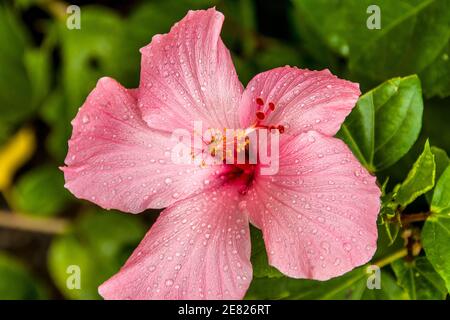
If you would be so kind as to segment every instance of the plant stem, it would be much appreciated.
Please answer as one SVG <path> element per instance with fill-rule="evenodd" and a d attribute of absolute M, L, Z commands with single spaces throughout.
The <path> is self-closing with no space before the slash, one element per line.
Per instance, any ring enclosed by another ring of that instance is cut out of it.
<path fill-rule="evenodd" d="M 52 16 L 58 20 L 63 21 L 67 18 L 66 10 L 69 5 L 66 3 L 62 1 L 56 0 L 41 0 L 36 3 L 42 8 L 42 9 L 46 11 Z"/>
<path fill-rule="evenodd" d="M 404 248 L 394 253 L 375 262 L 374 264 L 381 268 L 397 260 L 407 256 L 408 252 L 407 248 Z"/>
<path fill-rule="evenodd" d="M 430 213 L 431 212 L 421 212 L 423 213 L 404 214 L 401 217 L 401 221 L 402 225 L 407 224 L 414 222 L 424 221 L 429 217 Z"/>
<path fill-rule="evenodd" d="M 59 218 L 34 218 L 26 216 L 22 214 L 5 212 L 6 211 L 0 211 L 0 227 L 23 230 L 28 231 L 41 233 L 48 234 L 61 234 L 65 232 L 69 224 L 67 220 Z"/>

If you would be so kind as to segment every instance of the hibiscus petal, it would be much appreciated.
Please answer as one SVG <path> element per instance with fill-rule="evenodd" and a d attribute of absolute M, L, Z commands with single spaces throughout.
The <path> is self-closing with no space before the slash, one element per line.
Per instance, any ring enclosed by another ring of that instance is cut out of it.
<path fill-rule="evenodd" d="M 270 263 L 285 274 L 292 277 L 324 280 L 341 275 L 355 267 L 365 263 L 372 257 L 376 249 L 377 231 L 376 222 L 380 207 L 380 191 L 376 184 L 376 178 L 372 176 L 360 165 L 347 146 L 340 140 L 313 132 L 300 135 L 281 147 L 279 173 L 274 176 L 257 176 L 253 187 L 249 192 L 249 199 L 246 205 L 252 220 L 262 229 Z"/>
<path fill-rule="evenodd" d="M 224 16 L 213 8 L 207 10 L 191 11 L 178 23 L 174 25 L 168 34 L 154 36 L 151 43 L 142 49 L 140 104 L 144 118 L 152 127 L 164 130 L 175 128 L 184 128 L 191 129 L 193 121 L 203 121 L 205 127 L 221 129 L 226 128 L 238 128 L 239 122 L 237 112 L 239 102 L 243 88 L 238 78 L 228 50 L 223 43 L 220 37 Z"/>
<path fill-rule="evenodd" d="M 151 208 L 163 208 L 198 191 L 211 186 L 208 179 L 218 167 L 201 168 L 198 166 L 186 164 L 174 164 L 171 160 L 171 151 L 177 141 L 173 141 L 169 134 L 150 129 L 142 118 L 132 91 L 124 88 L 114 80 L 109 78 L 101 78 L 73 121 L 73 133 L 69 143 L 69 150 L 65 162 L 67 166 L 63 168 L 67 188 L 77 197 L 91 201 L 105 208 L 112 208 L 135 213 Z"/>
<path fill-rule="evenodd" d="M 317 71 L 304 70 L 293 67 L 280 67 L 256 75 L 249 83 L 243 94 L 239 112 L 242 127 L 248 127 L 254 124 L 256 119 L 255 113 L 262 108 L 257 104 L 263 102 L 265 110 L 269 108 L 269 104 L 273 103 L 275 110 L 270 113 L 262 123 L 268 125 L 283 125 L 287 134 L 294 135 L 312 130 L 319 132 L 326 135 L 333 136 L 339 129 L 345 118 L 353 108 L 360 94 L 359 85 L 336 77 L 327 70 Z"/>
<path fill-rule="evenodd" d="M 223 187 L 213 191 L 209 191 L 182 201 L 163 211 L 156 222 L 121 270 L 117 274 L 100 286 L 99 293 L 107 299 L 242 299 L 252 279 L 252 271 L 250 261 L 250 248 L 249 227 L 247 217 L 239 209 L 239 193 L 231 187 Z"/>

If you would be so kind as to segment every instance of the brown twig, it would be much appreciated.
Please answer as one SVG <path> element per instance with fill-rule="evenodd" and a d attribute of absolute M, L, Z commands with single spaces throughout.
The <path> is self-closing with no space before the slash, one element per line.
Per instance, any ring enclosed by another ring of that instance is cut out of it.
<path fill-rule="evenodd" d="M 0 211 L 0 227 L 29 231 L 48 234 L 61 234 L 65 232 L 69 224 L 67 220 L 59 218 L 40 218 L 30 217 L 23 214 L 13 213 L 8 212 L 4 211 Z"/>
<path fill-rule="evenodd" d="M 46 11 L 52 16 L 58 20 L 63 21 L 67 16 L 66 10 L 69 5 L 65 1 L 55 0 L 39 0 L 36 4 L 42 8 L 42 9 Z"/>
<path fill-rule="evenodd" d="M 424 212 L 420 213 L 404 214 L 402 214 L 401 219 L 402 226 L 403 225 L 408 224 L 414 222 L 424 221 L 429 217 L 431 213 L 429 212 Z"/>

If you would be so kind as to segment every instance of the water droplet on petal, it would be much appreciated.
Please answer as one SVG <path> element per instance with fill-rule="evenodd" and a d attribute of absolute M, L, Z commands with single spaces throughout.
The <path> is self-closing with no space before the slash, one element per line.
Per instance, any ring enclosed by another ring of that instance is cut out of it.
<path fill-rule="evenodd" d="M 173 285 L 173 280 L 172 279 L 168 279 L 165 281 L 165 285 L 169 287 Z"/>
<path fill-rule="evenodd" d="M 345 244 L 343 246 L 344 250 L 349 251 L 351 251 L 352 247 L 351 244 L 347 243 L 343 243 Z"/>
<path fill-rule="evenodd" d="M 90 119 L 88 115 L 86 114 L 84 115 L 83 115 L 82 119 L 82 123 L 85 124 L 89 123 Z"/>

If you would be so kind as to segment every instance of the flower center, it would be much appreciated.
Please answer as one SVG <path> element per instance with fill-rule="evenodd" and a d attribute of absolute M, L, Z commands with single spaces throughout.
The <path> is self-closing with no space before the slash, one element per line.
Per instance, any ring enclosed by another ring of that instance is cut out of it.
<path fill-rule="evenodd" d="M 237 189 L 240 194 L 245 195 L 250 187 L 255 177 L 255 173 L 256 165 L 250 164 L 235 164 L 231 165 L 226 165 L 224 170 L 219 177 L 224 180 L 226 183 L 230 183 L 235 184 Z"/>
<path fill-rule="evenodd" d="M 265 129 L 269 132 L 273 130 L 278 130 L 280 134 L 284 133 L 285 127 L 280 124 L 267 124 L 270 114 L 277 108 L 273 102 L 265 103 L 262 98 L 258 97 L 255 101 L 257 105 L 257 110 L 255 114 L 256 119 L 253 125 L 246 129 L 216 130 L 211 131 L 209 136 L 203 140 L 204 144 L 203 152 L 206 152 L 210 158 L 215 160 L 215 164 L 223 166 L 218 176 L 226 183 L 231 183 L 236 184 L 237 190 L 242 194 L 246 194 L 255 176 L 257 166 L 259 162 L 259 154 L 257 148 L 261 141 L 257 142 L 258 134 L 267 134 L 267 132 L 261 133 L 257 129 Z M 203 160 L 202 165 L 207 166 L 207 162 Z M 252 140 L 249 136 L 253 136 Z"/>
<path fill-rule="evenodd" d="M 205 152 L 221 166 L 220 172 L 216 177 L 220 179 L 225 183 L 236 185 L 236 188 L 240 194 L 245 194 L 250 186 L 255 176 L 256 162 L 250 161 L 250 148 L 256 147 L 250 144 L 250 139 L 246 136 L 250 130 L 244 130 L 235 130 L 232 135 L 227 138 L 227 134 L 216 132 L 216 135 L 212 135 L 209 141 L 205 141 L 206 148 Z M 204 166 L 209 165 L 205 163 Z"/>

